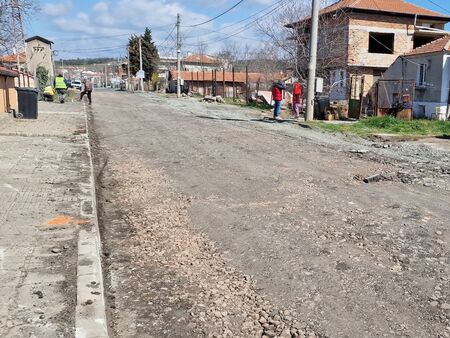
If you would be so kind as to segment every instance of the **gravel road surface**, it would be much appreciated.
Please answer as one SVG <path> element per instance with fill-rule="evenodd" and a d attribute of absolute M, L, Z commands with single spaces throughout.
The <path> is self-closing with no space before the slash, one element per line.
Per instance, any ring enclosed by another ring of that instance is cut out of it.
<path fill-rule="evenodd" d="M 276 123 L 263 119 L 260 111 L 222 105 L 201 103 L 191 98 L 178 99 L 156 94 L 131 94 L 119 92 L 95 92 L 91 118 L 100 197 L 99 203 L 103 234 L 108 305 L 112 334 L 118 337 L 450 337 L 449 240 L 450 158 L 445 146 L 434 147 L 432 142 L 398 142 L 376 141 L 329 134 L 290 122 Z M 364 178 L 379 174 L 374 183 L 364 183 Z"/>

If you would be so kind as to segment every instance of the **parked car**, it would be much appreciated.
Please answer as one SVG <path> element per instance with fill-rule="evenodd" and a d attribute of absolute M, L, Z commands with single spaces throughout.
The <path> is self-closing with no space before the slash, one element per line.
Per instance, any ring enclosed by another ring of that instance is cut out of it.
<path fill-rule="evenodd" d="M 71 81 L 70 81 L 66 79 L 64 81 L 67 87 L 68 88 L 72 88 L 72 86 Z"/>
<path fill-rule="evenodd" d="M 77 80 L 72 80 L 71 85 L 71 87 L 81 90 L 82 89 L 82 85 L 81 81 Z"/>

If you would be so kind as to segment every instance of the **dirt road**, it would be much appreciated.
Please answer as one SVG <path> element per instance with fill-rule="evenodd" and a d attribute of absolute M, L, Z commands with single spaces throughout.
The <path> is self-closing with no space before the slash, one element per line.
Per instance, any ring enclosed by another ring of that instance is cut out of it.
<path fill-rule="evenodd" d="M 262 337 L 450 337 L 449 248 L 449 153 L 420 143 L 388 144 L 327 134 L 289 123 L 265 123 L 258 111 L 200 103 L 188 98 L 178 100 L 155 94 L 135 95 L 117 92 L 105 92 L 94 95 L 91 126 L 94 130 L 104 248 L 112 331 L 117 337 Z M 374 174 L 383 174 L 382 181 L 368 184 L 361 179 Z"/>

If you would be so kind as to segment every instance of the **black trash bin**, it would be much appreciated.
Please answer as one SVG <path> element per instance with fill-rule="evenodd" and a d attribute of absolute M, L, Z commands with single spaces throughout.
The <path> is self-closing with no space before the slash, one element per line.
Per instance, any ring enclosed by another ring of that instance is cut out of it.
<path fill-rule="evenodd" d="M 329 97 L 324 96 L 320 96 L 315 98 L 314 109 L 314 118 L 319 120 L 323 120 L 325 118 L 326 112 L 330 105 L 330 101 Z"/>
<path fill-rule="evenodd" d="M 34 88 L 16 88 L 18 95 L 18 110 L 16 113 L 16 118 L 31 119 L 37 119 L 38 115 L 38 90 Z"/>

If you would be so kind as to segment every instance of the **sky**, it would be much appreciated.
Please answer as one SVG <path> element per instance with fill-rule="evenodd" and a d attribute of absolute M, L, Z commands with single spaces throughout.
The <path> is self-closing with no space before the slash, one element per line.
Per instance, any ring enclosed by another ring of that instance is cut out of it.
<path fill-rule="evenodd" d="M 181 14 L 181 33 L 183 45 L 183 54 L 197 52 L 202 48 L 208 53 L 218 52 L 228 42 L 255 47 L 263 47 L 267 38 L 257 32 L 254 20 L 259 17 L 265 17 L 277 11 L 279 0 L 245 0 L 236 7 L 221 17 L 198 27 L 188 27 L 211 19 L 233 6 L 239 0 L 191 0 L 185 1 L 156 0 L 37 0 L 39 11 L 25 23 L 26 36 L 40 35 L 53 41 L 57 59 L 92 57 L 126 57 L 126 45 L 130 34 L 141 34 L 147 26 L 152 29 L 153 37 L 161 55 L 175 56 L 175 26 L 177 13 Z M 407 0 L 409 2 L 450 16 L 450 0 Z M 215 34 L 212 30 L 221 30 Z"/>

